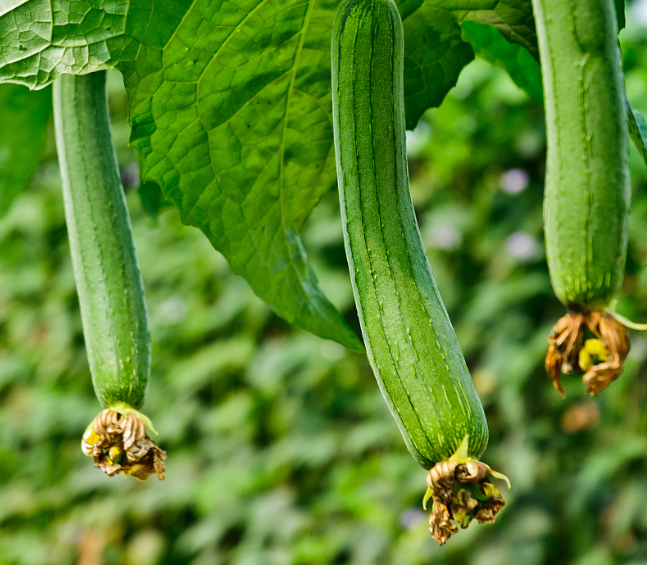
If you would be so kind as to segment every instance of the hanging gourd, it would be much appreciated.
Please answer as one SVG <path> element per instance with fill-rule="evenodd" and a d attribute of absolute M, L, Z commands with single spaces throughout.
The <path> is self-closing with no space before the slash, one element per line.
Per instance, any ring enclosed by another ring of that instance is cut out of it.
<path fill-rule="evenodd" d="M 333 118 L 338 181 L 345 245 L 357 309 L 368 356 L 378 384 L 411 454 L 428 473 L 425 504 L 430 497 L 434 502 L 429 524 L 431 534 L 440 545 L 474 518 L 481 523 L 492 521 L 505 502 L 486 474 L 498 475 L 478 459 L 487 447 L 488 433 L 486 419 L 452 326 L 431 273 L 418 228 L 410 193 L 406 154 L 403 75 L 404 48 L 402 24 L 395 4 L 390 0 L 345 0 L 340 7 L 333 26 L 332 55 Z"/>
<path fill-rule="evenodd" d="M 165 453 L 147 436 L 146 425 L 153 429 L 148 418 L 138 412 L 144 401 L 150 373 L 151 347 L 143 285 L 134 247 L 130 222 L 111 138 L 105 88 L 105 71 L 86 75 L 63 75 L 54 82 L 54 109 L 57 146 L 62 177 L 68 235 L 82 318 L 85 341 L 95 392 L 104 409 L 87 428 L 82 443 L 83 453 L 94 458 L 95 465 L 111 476 L 120 472 L 144 481 L 153 473 L 163 480 Z"/>
<path fill-rule="evenodd" d="M 559 0 L 533 0 L 544 86 L 547 135 L 547 157 L 544 210 L 547 257 L 552 285 L 556 295 L 569 311 L 557 322 L 550 336 L 545 367 L 556 389 L 564 396 L 560 374 L 582 373 L 587 394 L 596 395 L 620 375 L 629 349 L 629 337 L 627 329 L 619 317 L 610 311 L 610 303 L 622 284 L 627 247 L 630 198 L 628 153 L 627 110 L 614 4 L 613 0 L 580 0 L 574 2 Z"/>

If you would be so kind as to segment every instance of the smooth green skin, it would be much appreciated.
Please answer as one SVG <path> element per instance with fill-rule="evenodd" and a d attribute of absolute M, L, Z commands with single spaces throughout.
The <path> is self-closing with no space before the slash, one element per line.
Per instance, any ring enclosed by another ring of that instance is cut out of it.
<path fill-rule="evenodd" d="M 557 297 L 568 307 L 577 309 L 606 306 L 621 286 L 626 255 L 630 201 L 628 158 L 627 112 L 613 0 L 533 0 L 538 37 L 544 88 L 547 134 L 547 157 L 544 211 L 546 248 L 552 284 Z"/>
<path fill-rule="evenodd" d="M 84 330 L 85 341 L 96 394 L 105 408 L 122 402 L 135 409 L 142 407 L 149 379 L 151 351 L 147 312 L 142 281 L 133 243 L 132 231 L 112 142 L 105 89 L 105 71 L 81 76 L 63 75 L 54 82 L 54 110 L 57 146 L 62 177 L 67 226 Z"/>
<path fill-rule="evenodd" d="M 403 78 L 403 37 L 401 21 L 394 2 L 388 0 L 345 0 L 335 18 L 332 37 L 333 117 L 338 178 L 346 252 L 361 326 L 369 358 L 382 393 L 414 458 L 426 469 L 453 455 L 465 435 L 469 433 L 469 455 L 478 458 L 486 448 L 488 437 L 487 423 L 454 331 L 435 284 L 424 250 L 410 194 L 406 155 Z"/>

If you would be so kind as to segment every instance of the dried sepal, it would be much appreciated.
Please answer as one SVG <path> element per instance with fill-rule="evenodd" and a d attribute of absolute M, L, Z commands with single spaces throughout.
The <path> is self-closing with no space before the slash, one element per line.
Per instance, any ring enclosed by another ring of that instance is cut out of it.
<path fill-rule="evenodd" d="M 441 462 L 432 467 L 427 476 L 428 487 L 423 503 L 425 507 L 428 500 L 432 499 L 433 503 L 429 521 L 429 530 L 432 537 L 439 545 L 444 545 L 449 538 L 458 531 L 458 526 L 466 529 L 474 518 L 480 523 L 493 522 L 497 513 L 505 506 L 505 502 L 498 490 L 487 476 L 488 474 L 507 481 L 505 476 L 492 470 L 488 465 L 467 456 L 467 435 L 456 452 L 449 460 Z"/>
<path fill-rule="evenodd" d="M 83 452 L 94 459 L 94 465 L 111 477 L 119 473 L 123 473 L 127 476 L 131 476 L 140 481 L 145 481 L 151 474 L 156 474 L 160 480 L 164 480 L 166 452 L 157 447 L 147 434 L 145 422 L 147 418 L 133 409 L 106 409 L 101 412 L 88 427 L 83 435 L 82 446 Z"/>
<path fill-rule="evenodd" d="M 603 390 L 622 373 L 624 361 L 630 349 L 629 334 L 627 328 L 611 314 L 600 310 L 590 310 L 581 312 L 571 311 L 557 322 L 548 338 L 549 344 L 545 360 L 545 368 L 555 387 L 561 395 L 565 396 L 561 383 L 561 376 L 575 373 L 583 374 L 582 379 L 588 395 L 596 395 Z M 585 339 L 585 330 L 589 331 L 596 339 Z M 597 358 L 599 362 L 593 363 L 592 358 Z"/>

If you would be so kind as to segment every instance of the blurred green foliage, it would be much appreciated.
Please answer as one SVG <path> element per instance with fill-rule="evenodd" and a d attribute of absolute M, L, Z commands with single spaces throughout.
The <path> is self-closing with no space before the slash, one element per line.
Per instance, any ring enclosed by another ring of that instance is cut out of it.
<path fill-rule="evenodd" d="M 14 84 L 3 84 L 0 88 L 0 156 L 0 217 L 6 213 L 14 199 L 20 194 L 37 169 L 47 140 L 47 126 L 52 110 L 52 89 L 48 88 L 32 92 L 26 87 Z"/>
<path fill-rule="evenodd" d="M 494 525 L 473 525 L 440 549 L 429 537 L 420 503 L 425 489 L 425 473 L 411 458 L 381 397 L 365 357 L 292 328 L 269 311 L 197 230 L 182 226 L 175 211 L 163 207 L 157 216 L 147 214 L 137 193 L 138 178 L 134 152 L 127 147 L 126 102 L 119 76 L 111 75 L 110 90 L 115 142 L 123 173 L 148 300 L 153 340 L 153 372 L 145 412 L 152 417 L 168 455 L 167 480 L 143 483 L 102 475 L 80 451 L 80 435 L 100 408 L 91 388 L 65 228 L 58 170 L 52 141 L 36 177 L 0 224 L 0 557 L 1 565 L 142 565 L 425 564 L 514 565 L 555 564 L 602 565 L 647 563 L 647 416 L 645 412 L 647 340 L 636 332 L 624 375 L 597 399 L 585 398 L 579 378 L 565 379 L 566 400 L 561 400 L 542 369 L 547 335 L 563 309 L 551 292 L 542 246 L 543 111 L 502 72 L 479 60 L 469 66 L 441 108 L 430 112 L 409 139 L 412 190 L 432 268 L 463 347 L 490 423 L 491 441 L 483 460 L 510 477 L 514 489 L 502 489 L 509 503 Z M 357 328 L 345 260 L 336 193 L 328 195 L 311 217 L 304 239 L 326 292 Z M 637 152 L 632 149 L 631 162 L 634 193 L 628 266 L 618 310 L 636 320 L 647 320 L 647 175 Z M 637 110 L 647 111 L 647 42 L 644 31 L 630 26 L 622 36 L 629 99 Z"/>

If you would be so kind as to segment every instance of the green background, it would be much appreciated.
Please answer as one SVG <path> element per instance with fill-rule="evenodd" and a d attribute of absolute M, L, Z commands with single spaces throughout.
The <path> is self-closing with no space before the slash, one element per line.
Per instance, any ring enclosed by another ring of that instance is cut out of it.
<path fill-rule="evenodd" d="M 80 435 L 100 407 L 92 392 L 64 222 L 59 173 L 52 139 L 35 178 L 0 223 L 0 557 L 1 565 L 306 564 L 561 564 L 594 565 L 647 563 L 647 417 L 645 413 L 647 339 L 632 331 L 633 346 L 623 376 L 597 399 L 586 398 L 578 378 L 565 379 L 566 400 L 562 401 L 542 369 L 547 335 L 563 310 L 550 289 L 544 256 L 541 207 L 545 144 L 542 107 L 515 86 L 505 73 L 478 59 L 463 71 L 459 83 L 438 110 L 429 111 L 409 140 L 412 192 L 430 262 L 487 413 L 492 438 L 483 460 L 512 479 L 513 490 L 501 489 L 508 502 L 494 526 L 474 524 L 440 549 L 429 537 L 421 504 L 426 474 L 408 454 L 363 356 L 290 327 L 266 307 L 197 230 L 182 226 L 176 212 L 166 207 L 155 216 L 145 212 L 138 190 L 136 153 L 127 147 L 126 97 L 119 74 L 111 74 L 109 86 L 115 136 L 147 295 L 153 339 L 153 372 L 145 412 L 153 419 L 168 457 L 166 482 L 104 477 L 80 451 Z M 337 197 L 333 192 L 311 216 L 303 239 L 325 292 L 357 329 L 344 253 Z M 617 310 L 637 321 L 647 320 L 647 174 L 635 149 L 631 150 L 633 204 L 627 273 Z M 647 111 L 647 33 L 631 26 L 622 35 L 628 95 L 635 109 Z"/>

